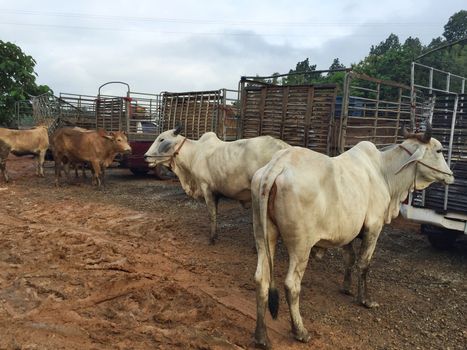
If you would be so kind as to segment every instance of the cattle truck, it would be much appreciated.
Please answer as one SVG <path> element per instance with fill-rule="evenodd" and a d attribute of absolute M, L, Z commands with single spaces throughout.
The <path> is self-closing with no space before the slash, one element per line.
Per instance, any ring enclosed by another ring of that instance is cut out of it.
<path fill-rule="evenodd" d="M 237 98 L 237 90 L 225 89 L 205 91 L 177 92 L 163 92 L 159 94 L 133 92 L 127 83 L 114 81 L 105 83 L 99 87 L 95 106 L 96 128 L 102 128 L 108 131 L 123 130 L 127 132 L 129 143 L 132 148 L 132 154 L 118 159 L 121 166 L 128 168 L 135 174 L 144 174 L 150 171 L 144 159 L 144 155 L 158 135 L 162 132 L 174 128 L 178 124 L 182 125 L 182 135 L 192 139 L 197 139 L 206 132 L 213 131 L 223 140 L 234 140 L 237 136 L 236 102 Z M 118 84 L 123 85 L 127 88 L 126 96 L 118 97 L 103 94 L 101 90 L 111 84 Z M 156 167 L 156 175 L 162 176 L 163 170 Z"/>
<path fill-rule="evenodd" d="M 423 191 L 416 191 L 409 196 L 408 202 L 401 207 L 401 214 L 406 218 L 421 223 L 421 232 L 427 235 L 430 242 L 435 248 L 444 249 L 450 248 L 459 236 L 467 234 L 467 146 L 466 142 L 467 126 L 467 97 L 465 87 L 467 78 L 424 65 L 415 61 L 412 65 L 411 90 L 412 108 L 415 121 L 424 120 L 419 116 L 427 116 L 432 125 L 433 131 L 433 136 L 443 144 L 448 164 L 454 173 L 456 183 L 446 186 L 435 184 Z"/>

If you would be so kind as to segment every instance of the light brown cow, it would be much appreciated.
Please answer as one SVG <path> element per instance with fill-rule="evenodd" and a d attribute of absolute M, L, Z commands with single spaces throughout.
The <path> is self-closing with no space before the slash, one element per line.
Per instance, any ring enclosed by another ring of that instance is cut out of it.
<path fill-rule="evenodd" d="M 74 164 L 87 162 L 91 164 L 93 172 L 93 183 L 100 187 L 102 180 L 104 170 L 111 164 L 118 153 L 131 153 L 131 148 L 128 142 L 126 134 L 121 131 L 108 133 L 104 130 L 84 132 L 70 128 L 61 128 L 54 133 L 52 140 L 52 145 L 55 164 L 56 186 L 58 186 L 62 165 L 70 163 Z"/>
<path fill-rule="evenodd" d="M 43 165 L 46 152 L 49 146 L 49 141 L 47 128 L 44 126 L 40 126 L 33 129 L 25 130 L 15 130 L 0 128 L 0 138 L 1 142 L 0 149 L 0 168 L 6 182 L 9 178 L 6 168 L 6 159 L 9 153 L 11 153 L 17 156 L 32 155 L 36 158 L 37 162 L 36 174 L 42 177 L 44 176 Z"/>

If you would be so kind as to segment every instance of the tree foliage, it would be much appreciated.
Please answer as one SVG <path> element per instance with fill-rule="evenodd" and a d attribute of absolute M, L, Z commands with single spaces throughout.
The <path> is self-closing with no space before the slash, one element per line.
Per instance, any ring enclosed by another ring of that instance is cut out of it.
<path fill-rule="evenodd" d="M 316 64 L 311 65 L 308 57 L 302 61 L 297 63 L 295 69 L 288 70 L 290 75 L 286 78 L 282 78 L 282 85 L 296 85 L 312 83 L 319 77 L 319 74 L 313 73 L 316 69 Z M 304 73 L 302 74 L 295 74 L 297 73 Z"/>
<path fill-rule="evenodd" d="M 397 35 L 392 33 L 384 40 L 377 44 L 370 47 L 368 55 L 359 62 L 351 66 L 356 71 L 379 79 L 396 81 L 410 85 L 410 77 L 411 62 L 419 56 L 443 45 L 467 37 L 467 11 L 461 10 L 450 17 L 444 28 L 443 36 L 435 37 L 428 45 L 424 45 L 417 37 L 409 37 L 402 43 Z M 420 63 L 462 76 L 467 76 L 467 45 L 457 45 L 449 48 L 433 52 L 421 59 Z M 345 73 L 336 72 L 325 75 L 313 74 L 317 67 L 307 58 L 303 61 L 299 61 L 294 69 L 290 69 L 289 73 L 305 72 L 304 74 L 294 75 L 282 79 L 282 85 L 320 83 L 327 82 L 341 84 Z M 328 69 L 344 68 L 339 58 L 335 58 Z M 445 84 L 441 78 L 435 78 L 437 84 Z"/>
<path fill-rule="evenodd" d="M 15 102 L 21 100 L 28 99 L 30 95 L 38 95 L 50 91 L 49 87 L 45 85 L 36 85 L 36 75 L 34 69 L 36 62 L 31 56 L 27 55 L 15 44 L 8 42 L 4 42 L 0 40 L 0 125 L 8 125 L 11 121 L 14 115 L 14 110 Z"/>
<path fill-rule="evenodd" d="M 444 27 L 444 31 L 443 35 L 447 41 L 451 42 L 467 37 L 467 10 L 461 10 L 450 17 L 447 23 Z"/>

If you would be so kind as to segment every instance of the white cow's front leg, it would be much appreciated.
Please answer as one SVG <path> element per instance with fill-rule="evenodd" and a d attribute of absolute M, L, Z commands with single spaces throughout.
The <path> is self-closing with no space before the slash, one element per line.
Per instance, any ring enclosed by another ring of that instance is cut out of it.
<path fill-rule="evenodd" d="M 348 295 L 352 295 L 351 289 L 352 281 L 352 270 L 355 263 L 355 251 L 354 244 L 355 240 L 343 247 L 343 254 L 345 266 L 344 280 L 343 282 L 342 293 Z"/>
<path fill-rule="evenodd" d="M 207 186 L 202 186 L 202 190 L 205 201 L 209 212 L 210 218 L 210 245 L 214 245 L 218 237 L 217 230 L 217 213 L 218 201 L 218 197 L 209 190 Z"/>
<path fill-rule="evenodd" d="M 365 232 L 363 238 L 358 259 L 357 266 L 359 276 L 358 287 L 357 302 L 369 308 L 378 307 L 379 304 L 371 300 L 367 288 L 367 277 L 369 269 L 370 262 L 376 246 L 377 241 L 381 228 L 373 231 Z"/>

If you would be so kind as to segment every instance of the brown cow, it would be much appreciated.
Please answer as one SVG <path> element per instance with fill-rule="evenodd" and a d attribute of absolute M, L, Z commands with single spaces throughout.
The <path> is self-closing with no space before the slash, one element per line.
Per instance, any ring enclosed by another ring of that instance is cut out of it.
<path fill-rule="evenodd" d="M 49 141 L 47 128 L 44 126 L 40 126 L 33 129 L 25 130 L 13 130 L 4 128 L 0 128 L 0 138 L 1 142 L 0 147 L 0 168 L 2 171 L 5 181 L 9 180 L 8 174 L 6 168 L 6 159 L 10 152 L 17 156 L 32 155 L 36 158 L 37 162 L 36 174 L 42 177 L 44 176 L 43 165 L 46 152 L 49 146 Z"/>
<path fill-rule="evenodd" d="M 56 186 L 58 186 L 61 173 L 62 164 L 66 164 L 70 163 L 74 164 L 87 162 L 91 164 L 93 172 L 93 182 L 100 188 L 102 175 L 106 167 L 110 165 L 118 153 L 130 153 L 131 149 L 125 133 L 121 131 L 107 133 L 105 130 L 84 132 L 70 128 L 61 128 L 54 133 L 52 141 L 55 164 Z"/>

